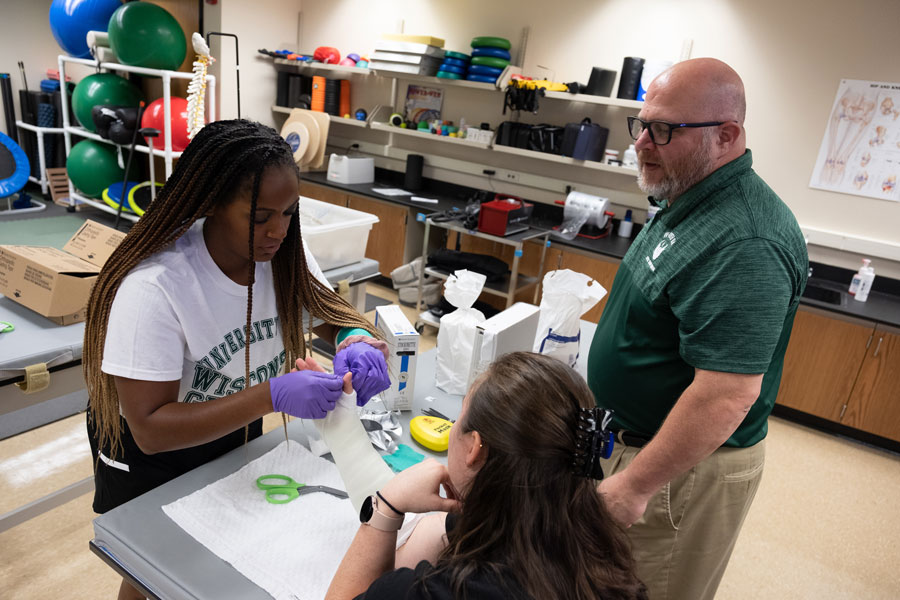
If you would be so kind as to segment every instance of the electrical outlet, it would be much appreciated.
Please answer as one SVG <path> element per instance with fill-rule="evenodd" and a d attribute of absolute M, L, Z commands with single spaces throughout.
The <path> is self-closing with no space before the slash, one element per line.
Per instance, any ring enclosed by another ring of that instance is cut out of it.
<path fill-rule="evenodd" d="M 514 182 L 518 182 L 519 180 L 519 174 L 516 172 L 506 172 L 503 174 L 503 178 L 505 181 Z"/>

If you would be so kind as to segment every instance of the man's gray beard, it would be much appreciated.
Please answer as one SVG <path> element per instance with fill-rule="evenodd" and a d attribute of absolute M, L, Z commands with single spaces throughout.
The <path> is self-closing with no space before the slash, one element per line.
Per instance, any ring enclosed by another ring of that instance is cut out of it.
<path fill-rule="evenodd" d="M 655 198 L 673 200 L 701 181 L 711 173 L 714 162 L 710 152 L 713 137 L 705 132 L 701 144 L 689 155 L 678 163 L 672 166 L 678 175 L 672 176 L 665 173 L 662 180 L 654 184 L 644 182 L 640 168 L 637 181 L 640 189 L 646 194 Z"/>

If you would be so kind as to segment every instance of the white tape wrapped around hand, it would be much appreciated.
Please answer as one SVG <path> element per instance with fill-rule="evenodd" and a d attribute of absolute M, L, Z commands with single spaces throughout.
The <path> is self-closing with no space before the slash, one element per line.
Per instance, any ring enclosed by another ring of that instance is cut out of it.
<path fill-rule="evenodd" d="M 358 513 L 365 498 L 371 495 L 384 486 L 394 475 L 390 468 L 371 444 L 370 440 L 359 418 L 356 402 L 356 393 L 343 393 L 333 410 L 323 419 L 317 419 L 313 421 L 317 429 L 330 450 L 344 483 L 354 508 Z"/>

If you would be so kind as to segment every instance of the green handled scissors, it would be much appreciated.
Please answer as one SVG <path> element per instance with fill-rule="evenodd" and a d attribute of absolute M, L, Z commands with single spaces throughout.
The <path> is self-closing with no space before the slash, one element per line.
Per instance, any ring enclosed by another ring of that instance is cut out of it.
<path fill-rule="evenodd" d="M 266 492 L 266 500 L 273 504 L 284 504 L 308 493 L 323 492 L 344 499 L 349 497 L 346 492 L 326 486 L 318 485 L 309 485 L 297 482 L 291 478 L 284 475 L 274 474 L 259 476 L 256 481 L 256 486 Z"/>

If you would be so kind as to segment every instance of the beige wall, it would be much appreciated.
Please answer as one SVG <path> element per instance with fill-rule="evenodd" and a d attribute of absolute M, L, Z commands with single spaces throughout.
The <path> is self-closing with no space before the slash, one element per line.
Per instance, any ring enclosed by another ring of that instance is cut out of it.
<path fill-rule="evenodd" d="M 343 52 L 368 53 L 382 32 L 426 33 L 446 38 L 446 48 L 465 51 L 474 35 L 494 34 L 510 38 L 518 49 L 523 27 L 529 27 L 525 71 L 540 72 L 538 65 L 549 68 L 558 81 L 586 80 L 593 65 L 619 70 L 624 55 L 678 60 L 686 40 L 692 41 L 692 56 L 713 56 L 729 62 L 744 78 L 748 96 L 747 139 L 754 152 L 756 169 L 785 200 L 816 243 L 872 252 L 878 273 L 900 278 L 900 264 L 878 256 L 900 258 L 900 203 L 833 193 L 807 187 L 840 78 L 900 82 L 899 2 L 895 0 L 860 0 L 854 3 L 835 0 L 559 0 L 552 2 L 445 0 L 260 0 L 205 5 L 207 27 L 238 33 L 241 44 L 242 115 L 278 126 L 282 118 L 271 115 L 276 77 L 269 61 L 255 57 L 257 48 L 297 47 L 310 50 L 319 45 L 335 45 Z M 560 196 L 565 183 L 608 191 L 618 205 L 640 207 L 640 196 L 635 185 L 619 176 L 482 152 L 395 139 L 395 145 L 501 168 L 516 169 L 560 181 L 557 190 L 512 189 L 544 201 Z M 31 85 L 37 85 L 40 71 L 55 64 L 56 45 L 49 32 L 46 3 L 0 0 L 3 22 L 14 14 L 17 26 L 6 29 L 0 41 L 0 70 L 11 72 L 16 89 L 19 85 L 15 60 L 25 59 Z M 628 110 L 546 101 L 535 119 L 561 123 L 587 115 L 613 128 L 610 145 L 623 150 L 628 141 L 620 125 Z M 500 94 L 465 93 L 455 89 L 447 93 L 445 106 L 451 118 L 500 122 Z M 233 47 L 229 40 L 222 49 L 213 44 L 220 76 L 219 89 L 223 117 L 235 117 Z M 359 82 L 355 79 L 354 105 L 369 106 L 388 97 L 390 80 Z M 854 268 L 859 260 L 856 254 L 811 246 L 811 257 Z M 333 128 L 334 136 L 386 144 L 386 134 Z M 456 175 L 436 169 L 435 173 L 485 188 L 497 183 L 482 177 Z M 383 159 L 394 167 L 401 162 L 396 156 Z"/>
<path fill-rule="evenodd" d="M 754 151 L 756 169 L 787 202 L 805 228 L 837 232 L 827 243 L 838 245 L 840 234 L 854 238 L 886 243 L 873 245 L 871 251 L 900 258 L 900 203 L 833 193 L 807 187 L 840 78 L 900 82 L 900 41 L 896 29 L 900 19 L 900 3 L 895 0 L 861 0 L 850 4 L 842 0 L 645 0 L 641 3 L 627 0 L 558 0 L 554 3 L 501 0 L 495 2 L 398 0 L 377 2 L 346 0 L 339 2 L 304 2 L 302 37 L 305 48 L 323 44 L 370 48 L 382 31 L 396 31 L 401 17 L 407 33 L 428 33 L 446 38 L 447 48 L 464 50 L 473 35 L 497 33 L 519 43 L 522 27 L 530 27 L 525 71 L 541 65 L 553 70 L 558 81 L 586 80 L 592 65 L 619 69 L 624 55 L 678 60 L 685 39 L 693 42 L 692 56 L 714 56 L 731 64 L 744 77 L 749 105 L 747 123 L 749 145 Z M 856 268 L 857 256 L 842 252 L 810 249 L 813 257 Z M 900 276 L 900 264 L 876 258 L 879 273 Z M 610 111 L 616 127 L 623 114 Z M 811 231 L 813 240 L 822 238 Z"/>
<path fill-rule="evenodd" d="M 2 29 L 0 36 L 0 72 L 9 73 L 12 84 L 16 118 L 21 119 L 18 98 L 19 90 L 23 88 L 18 62 L 23 60 L 29 89 L 38 90 L 42 79 L 46 79 L 46 70 L 57 69 L 57 57 L 62 51 L 51 34 L 49 23 L 49 10 L 50 2 L 43 2 L 20 0 L 0 0 L 0 22 Z M 5 119 L 0 118 L 0 130 L 8 134 L 5 124 Z"/>

